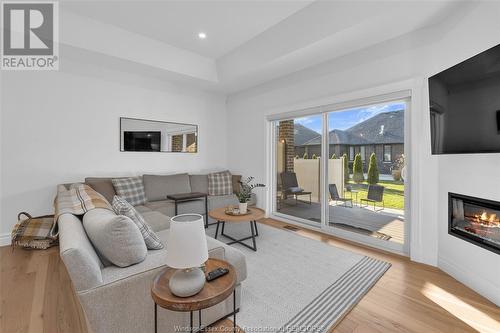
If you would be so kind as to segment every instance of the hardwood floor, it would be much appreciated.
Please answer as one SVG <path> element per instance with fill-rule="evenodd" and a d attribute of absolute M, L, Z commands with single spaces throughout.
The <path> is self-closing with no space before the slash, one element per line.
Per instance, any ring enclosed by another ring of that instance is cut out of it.
<path fill-rule="evenodd" d="M 300 228 L 298 234 L 358 253 L 389 262 L 393 265 L 377 283 L 339 324 L 334 328 L 333 332 L 345 333 L 350 332 L 362 333 L 395 332 L 479 332 L 500 333 L 500 308 L 472 290 L 436 268 L 410 261 L 408 258 L 362 246 L 321 233 Z M 268 219 L 260 222 L 280 228 L 287 224 Z"/>
<path fill-rule="evenodd" d="M 406 258 L 364 247 L 327 235 L 304 229 L 299 229 L 298 234 L 359 253 L 387 261 L 392 263 L 392 267 L 342 321 L 332 331 L 341 333 L 390 332 L 500 332 L 500 309 L 473 291 L 436 268 L 412 262 Z M 17 332 L 76 333 L 86 333 L 87 329 L 67 273 L 63 264 L 59 257 L 58 248 L 53 248 L 46 251 L 25 251 L 17 248 L 13 253 L 9 247 L 2 247 L 0 251 L 0 332 L 5 333 Z M 281 228 L 286 224 L 268 219 L 259 222 Z M 222 331 L 227 327 L 231 327 L 231 322 L 227 320 L 215 324 Z"/>

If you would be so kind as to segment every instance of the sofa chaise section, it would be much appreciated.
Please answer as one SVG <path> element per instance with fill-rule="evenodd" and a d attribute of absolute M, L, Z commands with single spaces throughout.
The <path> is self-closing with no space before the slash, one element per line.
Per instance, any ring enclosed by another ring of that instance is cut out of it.
<path fill-rule="evenodd" d="M 60 255 L 67 269 L 84 312 L 91 331 L 95 333 L 114 332 L 154 332 L 154 303 L 150 294 L 150 290 L 154 277 L 165 268 L 165 260 L 166 250 L 150 250 L 143 262 L 124 268 L 111 265 L 105 266 L 88 238 L 79 218 L 70 214 L 64 214 L 59 219 Z M 207 236 L 207 242 L 210 257 L 222 259 L 231 263 L 236 268 L 238 281 L 236 296 L 238 308 L 241 293 L 240 284 L 246 277 L 246 264 L 244 255 L 238 250 Z M 180 313 L 159 309 L 158 314 L 159 332 L 175 332 L 175 326 L 189 326 L 189 313 Z M 164 243 L 169 233 L 168 226 L 168 217 L 156 211 L 144 212 L 143 217 L 155 230 Z M 226 316 L 232 312 L 232 298 L 203 311 L 202 324 L 206 325 Z"/>

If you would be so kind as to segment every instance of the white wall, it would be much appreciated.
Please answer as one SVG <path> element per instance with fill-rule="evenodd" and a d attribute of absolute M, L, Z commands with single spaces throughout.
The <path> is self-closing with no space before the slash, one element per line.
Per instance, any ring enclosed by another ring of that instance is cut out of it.
<path fill-rule="evenodd" d="M 475 194 L 498 199 L 500 184 L 498 169 L 500 162 L 500 154 L 452 157 L 432 156 L 430 152 L 430 137 L 427 84 L 428 77 L 491 47 L 500 43 L 500 19 L 500 2 L 483 3 L 466 3 L 441 24 L 374 46 L 327 63 L 256 87 L 241 93 L 230 96 L 228 100 L 228 134 L 231 139 L 228 144 L 230 169 L 240 173 L 254 175 L 259 181 L 266 180 L 266 115 L 317 105 L 326 100 L 346 100 L 350 97 L 377 93 L 378 87 L 406 80 L 412 80 L 411 141 L 406 143 L 411 145 L 411 185 L 412 223 L 410 251 L 413 260 L 439 266 L 457 278 L 500 305 L 499 256 L 454 238 L 447 234 L 447 208 L 446 197 L 453 184 L 457 193 Z M 478 193 L 478 183 L 488 180 L 490 185 L 488 190 Z M 258 198 L 261 205 L 265 204 L 265 193 Z M 460 271 L 449 269 L 452 265 L 460 267 Z"/>
<path fill-rule="evenodd" d="M 500 306 L 500 255 L 484 249 L 448 234 L 447 226 L 448 210 L 447 193 L 452 192 L 500 201 L 500 175 L 498 171 L 500 167 L 500 154 L 476 154 L 472 155 L 444 155 L 439 157 L 439 208 L 438 215 L 440 223 L 438 224 L 439 232 L 439 267 L 488 298 Z"/>
<path fill-rule="evenodd" d="M 2 207 L 0 235 L 8 233 L 15 222 L 17 213 L 23 211 L 38 214 L 51 213 L 56 187 L 59 183 L 82 181 L 85 176 L 133 175 L 151 172 L 161 173 L 210 171 L 226 167 L 226 124 L 225 97 L 155 80 L 129 74 L 71 62 L 62 54 L 60 72 L 3 72 L 1 82 L 2 86 L 1 159 L 1 203 Z M 195 154 L 173 153 L 120 152 L 119 120 L 120 116 L 195 124 L 199 124 L 199 152 Z"/>

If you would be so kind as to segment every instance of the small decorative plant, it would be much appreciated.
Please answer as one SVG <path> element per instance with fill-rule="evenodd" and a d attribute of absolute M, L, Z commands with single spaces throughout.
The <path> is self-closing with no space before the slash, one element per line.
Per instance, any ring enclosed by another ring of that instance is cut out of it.
<path fill-rule="evenodd" d="M 238 197 L 240 203 L 246 203 L 250 200 L 252 192 L 254 188 L 263 187 L 265 187 L 265 185 L 260 183 L 254 183 L 254 177 L 248 177 L 243 181 L 239 181 L 241 188 Z"/>

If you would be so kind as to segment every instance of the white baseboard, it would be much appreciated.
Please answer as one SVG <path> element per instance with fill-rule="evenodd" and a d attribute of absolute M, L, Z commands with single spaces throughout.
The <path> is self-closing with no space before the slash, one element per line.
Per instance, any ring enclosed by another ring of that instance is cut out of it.
<path fill-rule="evenodd" d="M 479 275 L 472 271 L 468 270 L 464 270 L 448 260 L 442 257 L 438 257 L 438 266 L 440 269 L 448 274 L 491 301 L 500 307 L 500 288 L 492 282 Z"/>
<path fill-rule="evenodd" d="M 7 246 L 11 244 L 11 235 L 10 233 L 6 233 L 4 234 L 0 234 L 0 246 Z"/>

